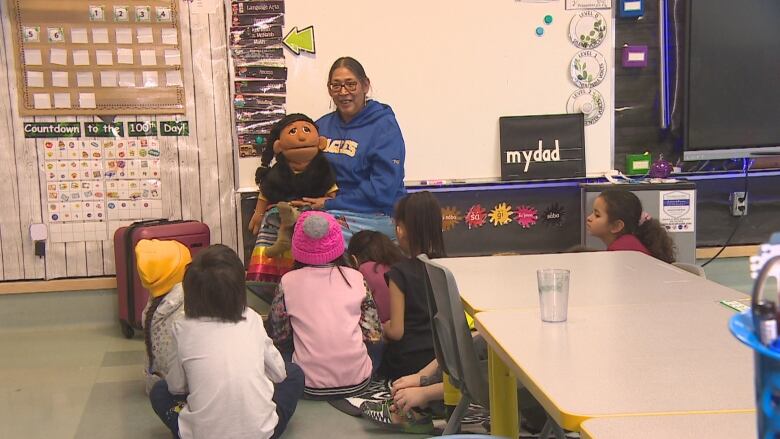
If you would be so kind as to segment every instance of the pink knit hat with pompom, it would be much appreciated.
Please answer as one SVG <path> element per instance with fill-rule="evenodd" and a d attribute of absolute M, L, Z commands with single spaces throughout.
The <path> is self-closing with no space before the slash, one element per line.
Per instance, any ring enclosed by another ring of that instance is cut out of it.
<path fill-rule="evenodd" d="M 343 255 L 345 248 L 341 227 L 334 217 L 329 214 L 318 211 L 308 211 L 301 214 L 296 223 L 292 239 L 292 254 L 294 259 L 299 262 L 310 265 L 323 265 L 331 262 Z"/>

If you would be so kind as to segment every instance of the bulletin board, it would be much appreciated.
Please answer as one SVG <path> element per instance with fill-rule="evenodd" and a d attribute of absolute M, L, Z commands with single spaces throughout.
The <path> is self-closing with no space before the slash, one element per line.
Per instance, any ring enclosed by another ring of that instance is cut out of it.
<path fill-rule="evenodd" d="M 8 0 L 14 39 L 21 116 L 152 114 L 180 114 L 185 112 L 185 96 L 183 86 L 177 1 L 145 0 L 100 1 L 90 0 L 53 1 L 49 0 Z"/>

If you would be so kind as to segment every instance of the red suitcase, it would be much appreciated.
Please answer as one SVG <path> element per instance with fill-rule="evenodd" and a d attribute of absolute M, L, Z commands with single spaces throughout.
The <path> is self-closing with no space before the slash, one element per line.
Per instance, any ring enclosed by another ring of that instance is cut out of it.
<path fill-rule="evenodd" d="M 114 235 L 114 245 L 119 311 L 119 317 L 122 333 L 128 338 L 132 338 L 136 329 L 141 330 L 141 317 L 148 300 L 149 294 L 148 290 L 142 287 L 136 267 L 134 247 L 142 239 L 176 240 L 188 247 L 193 256 L 200 250 L 210 246 L 210 231 L 207 225 L 197 221 L 148 220 L 136 222 L 127 227 L 118 228 Z"/>

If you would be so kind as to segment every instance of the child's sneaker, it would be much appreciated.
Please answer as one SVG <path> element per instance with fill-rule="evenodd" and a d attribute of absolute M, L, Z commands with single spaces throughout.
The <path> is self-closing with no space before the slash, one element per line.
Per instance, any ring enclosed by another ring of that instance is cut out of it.
<path fill-rule="evenodd" d="M 380 402 L 373 402 L 367 401 L 361 404 L 361 410 L 364 416 L 374 423 L 388 429 L 409 433 L 418 434 L 428 434 L 433 433 L 434 429 L 432 418 L 430 414 L 417 412 L 419 418 L 410 410 L 403 414 L 397 414 L 399 421 L 395 423 L 392 417 L 393 412 L 391 410 L 392 400 L 387 400 Z"/>

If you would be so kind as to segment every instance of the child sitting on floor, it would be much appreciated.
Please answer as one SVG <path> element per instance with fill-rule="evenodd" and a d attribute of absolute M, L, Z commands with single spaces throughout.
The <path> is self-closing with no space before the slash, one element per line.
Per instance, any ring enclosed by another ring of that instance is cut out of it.
<path fill-rule="evenodd" d="M 189 249 L 181 243 L 172 240 L 166 241 L 142 239 L 136 245 L 135 250 L 136 264 L 142 285 L 150 291 L 149 301 L 142 315 L 147 357 L 146 366 L 144 370 L 145 380 L 145 388 L 147 395 L 154 384 L 167 376 L 170 364 L 176 353 L 175 346 L 172 341 L 171 329 L 174 322 L 184 318 L 182 281 L 186 267 L 192 261 Z"/>
<path fill-rule="evenodd" d="M 371 290 L 376 303 L 380 321 L 384 324 L 390 317 L 390 295 L 385 275 L 393 264 L 403 261 L 404 257 L 399 247 L 392 242 L 389 237 L 378 231 L 365 230 L 354 233 L 349 242 L 348 251 L 354 267 L 362 273 L 368 286 Z"/>
<path fill-rule="evenodd" d="M 641 203 L 637 196 L 628 190 L 616 189 L 609 189 L 604 191 L 594 200 L 592 213 L 587 217 L 586 226 L 588 233 L 602 240 L 609 251 L 629 250 L 642 252 L 668 263 L 675 262 L 675 248 L 674 243 L 664 227 L 658 220 L 652 219 L 648 213 L 643 211 Z"/>
<path fill-rule="evenodd" d="M 304 378 L 300 367 L 291 363 L 286 363 L 266 333 L 260 316 L 246 305 L 245 273 L 242 262 L 234 251 L 224 245 L 214 245 L 198 253 L 186 271 L 183 282 L 186 318 L 173 324 L 173 337 L 177 347 L 177 352 L 167 377 L 154 385 L 150 394 L 152 408 L 175 436 L 183 438 L 276 438 L 281 435 L 294 412 L 303 390 Z"/>
<path fill-rule="evenodd" d="M 374 300 L 360 272 L 350 268 L 344 254 L 344 243 L 341 227 L 331 215 L 317 211 L 308 211 L 301 214 L 295 226 L 292 241 L 292 253 L 295 263 L 293 270 L 283 275 L 272 303 L 270 318 L 271 335 L 285 355 L 292 351 L 291 359 L 303 369 L 306 379 L 305 396 L 315 399 L 336 399 L 354 395 L 366 388 L 377 365 L 373 358 L 380 352 L 381 329 Z"/>

